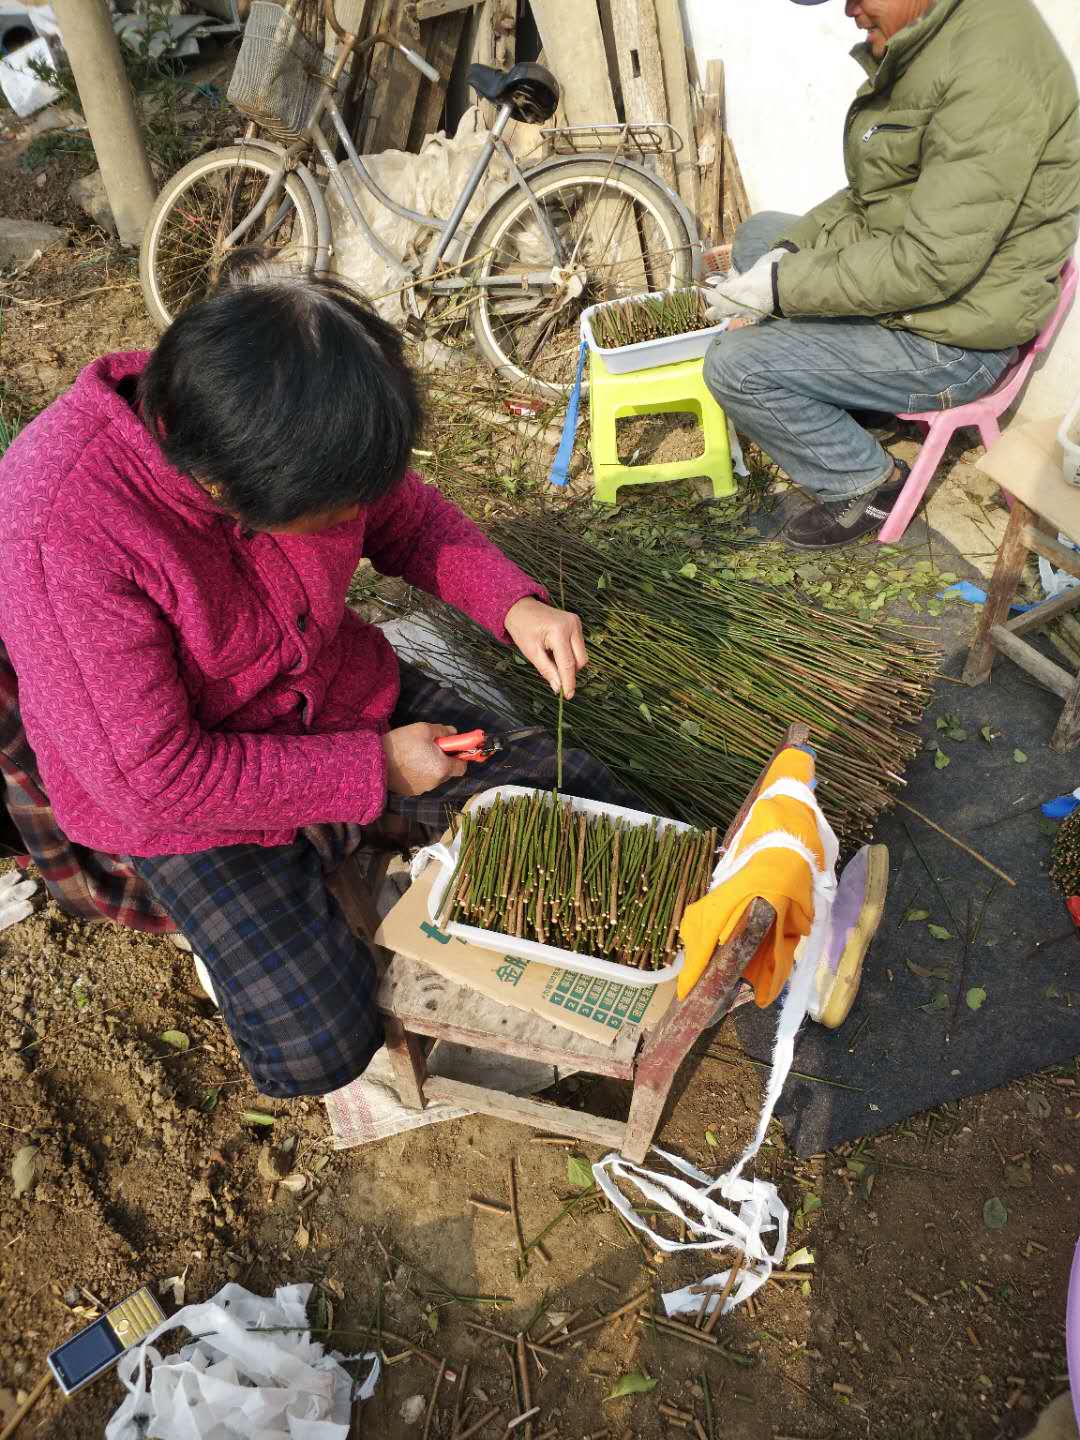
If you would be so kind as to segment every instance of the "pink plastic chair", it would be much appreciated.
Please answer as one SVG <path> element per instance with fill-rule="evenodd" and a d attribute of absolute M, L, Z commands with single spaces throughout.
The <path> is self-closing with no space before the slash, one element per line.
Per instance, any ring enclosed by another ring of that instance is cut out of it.
<path fill-rule="evenodd" d="M 984 445 L 988 447 L 1000 437 L 999 417 L 1012 405 L 1029 377 L 1038 356 L 1050 346 L 1074 298 L 1080 273 L 1071 258 L 1063 267 L 1061 296 L 1055 311 L 1038 337 L 1022 348 L 1016 362 L 1005 374 L 994 390 L 977 401 L 947 410 L 899 415 L 899 419 L 919 422 L 927 427 L 926 438 L 907 482 L 877 538 L 883 544 L 895 543 L 901 539 L 936 472 L 941 459 L 956 430 L 963 427 L 977 427 Z"/>

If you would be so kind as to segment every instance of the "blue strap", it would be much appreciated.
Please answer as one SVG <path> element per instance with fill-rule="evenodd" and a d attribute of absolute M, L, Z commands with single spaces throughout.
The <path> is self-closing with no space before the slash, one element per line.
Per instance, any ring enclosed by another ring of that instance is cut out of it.
<path fill-rule="evenodd" d="M 587 341 L 583 335 L 580 343 L 576 377 L 568 402 L 560 444 L 549 474 L 549 483 L 564 488 L 568 482 L 570 464 L 574 447 L 580 406 L 581 389 L 585 362 L 588 349 Z"/>

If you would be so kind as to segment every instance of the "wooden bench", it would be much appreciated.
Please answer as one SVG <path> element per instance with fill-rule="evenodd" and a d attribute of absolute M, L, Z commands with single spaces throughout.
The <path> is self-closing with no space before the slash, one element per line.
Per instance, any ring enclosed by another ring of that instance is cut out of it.
<path fill-rule="evenodd" d="M 727 1013 L 745 969 L 775 922 L 775 911 L 766 901 L 756 900 L 731 940 L 716 950 L 704 975 L 683 1002 L 676 999 L 653 1030 L 626 1025 L 612 1045 L 598 1043 L 518 1008 L 501 1004 L 440 976 L 421 963 L 383 952 L 387 963 L 379 994 L 379 1005 L 402 1104 L 417 1109 L 438 1101 L 609 1147 L 636 1163 L 643 1162 L 658 1128 L 678 1070 L 704 1031 Z M 424 1039 L 441 1040 L 514 1057 L 547 1062 L 555 1067 L 628 1081 L 631 1086 L 629 1113 L 625 1122 L 427 1074 Z M 375 932 L 369 901 L 362 901 L 359 914 L 354 887 L 339 896 L 354 927 L 368 939 Z M 726 846 L 761 788 L 764 770 L 725 837 Z M 809 733 L 805 726 L 792 726 L 783 745 L 806 743 Z"/>

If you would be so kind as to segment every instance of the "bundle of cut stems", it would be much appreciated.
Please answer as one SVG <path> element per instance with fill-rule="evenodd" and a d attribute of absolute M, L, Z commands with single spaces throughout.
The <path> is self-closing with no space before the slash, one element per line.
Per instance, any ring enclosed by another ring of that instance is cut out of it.
<path fill-rule="evenodd" d="M 683 831 L 657 824 L 635 825 L 623 819 L 575 811 L 568 801 L 538 791 L 532 795 L 497 797 L 490 806 L 462 814 L 459 858 L 440 911 L 441 922 L 452 921 L 648 970 L 658 969 L 675 957 L 678 926 L 686 907 L 705 894 L 716 851 L 717 832 Z"/>
<path fill-rule="evenodd" d="M 584 619 L 590 661 L 564 714 L 565 740 L 605 762 L 649 812 L 724 831 L 789 725 L 799 720 L 809 726 L 817 757 L 820 803 L 842 840 L 862 840 L 901 784 L 904 764 L 918 751 L 918 737 L 905 728 L 918 720 L 927 702 L 939 652 L 907 631 L 811 608 L 799 594 L 737 579 L 687 578 L 670 572 L 664 559 L 617 542 L 602 551 L 548 517 L 519 516 L 488 528 L 497 545 Z M 488 707 L 493 687 L 506 697 L 506 712 L 519 723 L 555 725 L 557 699 L 531 668 L 455 611 L 425 600 L 440 642 L 418 661 Z M 448 676 L 447 645 L 458 672 Z"/>
<path fill-rule="evenodd" d="M 713 324 L 706 312 L 706 299 L 696 287 L 686 287 L 663 294 L 612 302 L 599 308 L 591 318 L 592 333 L 597 344 L 606 349 L 615 349 L 651 340 L 676 336 L 707 328 Z"/>

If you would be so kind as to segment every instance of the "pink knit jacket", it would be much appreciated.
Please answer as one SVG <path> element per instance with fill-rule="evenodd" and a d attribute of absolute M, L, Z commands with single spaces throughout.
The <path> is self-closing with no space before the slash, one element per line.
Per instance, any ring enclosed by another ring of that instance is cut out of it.
<path fill-rule="evenodd" d="M 18 677 L 20 709 L 58 823 L 72 841 L 107 852 L 142 855 L 188 853 L 232 843 L 289 843 L 299 826 L 325 821 L 371 822 L 385 807 L 385 763 L 381 741 L 399 693 L 397 661 L 383 634 L 345 607 L 347 588 L 361 557 L 456 606 L 505 642 L 504 616 L 518 599 L 545 592 L 501 554 L 460 511 L 414 474 L 354 521 L 310 537 L 252 533 L 221 513 L 198 485 L 172 468 L 118 387 L 140 373 L 148 356 L 139 351 L 100 358 L 17 438 L 0 463 L 0 633 Z"/>

